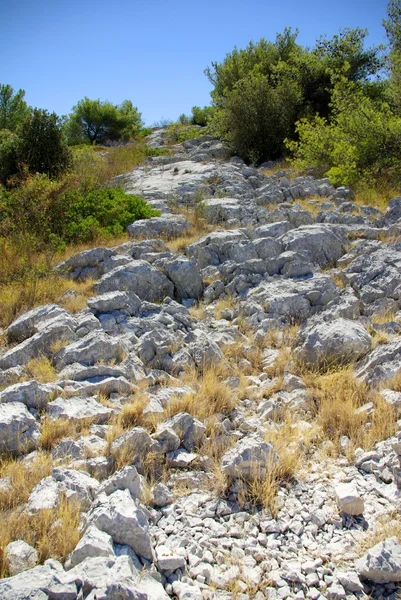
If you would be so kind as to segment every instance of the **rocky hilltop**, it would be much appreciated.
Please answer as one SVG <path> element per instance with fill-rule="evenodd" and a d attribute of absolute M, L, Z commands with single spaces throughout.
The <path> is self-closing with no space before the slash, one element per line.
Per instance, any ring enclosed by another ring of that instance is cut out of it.
<path fill-rule="evenodd" d="M 41 306 L 22 315 L 5 330 L 6 344 L 0 356 L 0 439 L 3 455 L 15 455 L 23 467 L 33 471 L 44 450 L 51 456 L 51 468 L 17 509 L 34 524 L 43 511 L 57 510 L 65 503 L 73 503 L 79 516 L 79 540 L 62 565 L 55 556 L 35 567 L 41 556 L 28 540 L 13 539 L 4 550 L 10 576 L 0 581 L 0 599 L 100 600 L 307 599 L 396 598 L 401 572 L 400 466 L 401 446 L 401 197 L 391 200 L 386 212 L 354 202 L 351 189 L 331 187 L 329 181 L 278 170 L 269 175 L 231 156 L 218 140 L 205 136 L 176 145 L 168 156 L 156 157 L 117 181 L 130 193 L 140 195 L 161 212 L 161 216 L 133 223 L 128 229 L 131 241 L 115 247 L 99 247 L 74 255 L 56 268 L 64 276 L 77 281 L 94 280 L 95 295 L 87 299 L 87 308 L 73 315 L 56 304 Z M 32 360 L 52 365 L 51 382 L 30 377 Z M 0 479 L 0 497 L 14 494 L 11 476 Z M 163 129 L 147 140 L 152 147 L 163 146 Z"/>

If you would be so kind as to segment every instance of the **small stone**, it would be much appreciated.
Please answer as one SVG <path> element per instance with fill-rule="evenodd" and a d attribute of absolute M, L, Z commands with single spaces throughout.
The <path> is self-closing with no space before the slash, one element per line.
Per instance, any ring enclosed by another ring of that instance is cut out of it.
<path fill-rule="evenodd" d="M 359 495 L 355 487 L 352 483 L 345 483 L 335 486 L 335 493 L 338 506 L 340 511 L 350 515 L 359 515 L 363 514 L 364 510 L 364 502 L 363 498 Z"/>
<path fill-rule="evenodd" d="M 9 574 L 12 576 L 26 570 L 34 567 L 38 561 L 38 553 L 34 548 L 22 540 L 17 540 L 8 544 L 5 549 L 5 554 L 7 561 Z"/>

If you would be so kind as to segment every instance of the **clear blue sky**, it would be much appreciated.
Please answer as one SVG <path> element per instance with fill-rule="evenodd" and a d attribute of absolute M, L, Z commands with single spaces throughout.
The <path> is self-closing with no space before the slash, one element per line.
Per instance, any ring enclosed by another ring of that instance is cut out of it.
<path fill-rule="evenodd" d="M 180 113 L 189 113 L 192 106 L 209 104 L 211 87 L 202 70 L 213 61 L 219 61 L 236 46 L 242 48 L 252 39 L 256 41 L 263 37 L 271 40 L 287 26 L 300 29 L 298 42 L 311 47 L 322 33 L 331 36 L 345 26 L 368 28 L 370 44 L 384 43 L 386 39 L 381 23 L 386 13 L 387 0 L 222 0 L 0 0 L 0 83 L 10 83 L 15 89 L 24 88 L 28 104 L 66 115 L 75 103 L 85 96 L 118 103 L 129 98 L 140 110 L 146 123 L 151 124 L 163 117 L 176 119 Z"/>

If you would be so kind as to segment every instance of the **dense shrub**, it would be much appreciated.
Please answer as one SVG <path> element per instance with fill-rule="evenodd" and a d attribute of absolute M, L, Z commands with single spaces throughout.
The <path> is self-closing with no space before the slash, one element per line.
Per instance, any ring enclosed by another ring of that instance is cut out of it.
<path fill-rule="evenodd" d="M 277 157 L 284 150 L 284 136 L 295 137 L 295 122 L 301 118 L 312 117 L 317 113 L 320 117 L 331 118 L 331 96 L 336 75 L 342 74 L 351 82 L 357 81 L 379 94 L 380 88 L 371 86 L 369 78 L 380 70 L 383 65 L 380 47 L 364 49 L 364 42 L 367 31 L 359 29 L 346 29 L 329 40 L 321 38 L 313 49 L 304 48 L 296 42 L 298 33 L 286 28 L 283 34 L 278 34 L 274 43 L 262 39 L 256 44 L 252 42 L 244 49 L 235 49 L 220 63 L 214 63 L 205 71 L 214 88 L 211 94 L 216 107 L 212 114 L 210 125 L 213 131 L 234 146 L 234 151 L 246 160 L 260 161 Z"/>
<path fill-rule="evenodd" d="M 49 114 L 47 110 L 34 109 L 25 121 L 20 133 L 20 143 L 18 149 L 18 162 L 26 166 L 29 172 L 35 173 L 44 173 L 51 177 L 56 177 L 65 171 L 71 166 L 72 158 L 72 154 L 65 141 L 60 120 L 58 116 L 54 113 Z"/>
<path fill-rule="evenodd" d="M 10 191 L 4 189 L 0 190 L 0 236 L 28 235 L 36 237 L 38 249 L 50 244 L 55 250 L 62 248 L 67 243 L 88 242 L 103 237 L 109 237 L 123 233 L 128 225 L 138 219 L 160 215 L 140 197 L 125 194 L 121 189 L 99 189 L 84 193 L 79 190 L 70 189 L 68 180 L 53 182 L 45 175 L 37 175 L 27 179 L 18 189 Z"/>
<path fill-rule="evenodd" d="M 160 212 L 154 209 L 142 198 L 126 194 L 120 189 L 99 189 L 82 196 L 79 192 L 70 192 L 66 194 L 65 200 L 68 207 L 64 215 L 65 227 L 59 228 L 57 232 L 59 236 L 70 242 L 87 242 L 102 236 L 121 235 L 126 229 L 128 225 L 139 219 L 145 219 L 160 215 Z"/>
<path fill-rule="evenodd" d="M 204 127 L 208 125 L 212 117 L 216 107 L 210 106 L 206 106 L 202 108 L 197 106 L 191 108 L 192 116 L 190 119 L 190 123 L 194 125 L 198 125 Z"/>
<path fill-rule="evenodd" d="M 21 89 L 16 92 L 14 90 L 9 84 L 0 84 L 0 129 L 7 129 L 11 131 L 16 131 L 28 116 L 29 110 L 28 106 L 24 99 L 25 95 L 25 91 Z"/>
<path fill-rule="evenodd" d="M 181 124 L 176 122 L 169 125 L 166 130 L 165 138 L 168 144 L 174 144 L 181 143 L 187 140 L 197 138 L 209 134 L 208 128 L 202 128 L 198 126 L 186 125 Z"/>
<path fill-rule="evenodd" d="M 7 129 L 0 129 L 0 184 L 6 184 L 9 179 L 18 172 L 17 159 L 19 143 L 20 140 L 16 134 Z"/>
<path fill-rule="evenodd" d="M 366 96 L 358 85 L 343 80 L 337 84 L 333 94 L 332 109 L 334 113 L 330 122 L 318 116 L 311 120 L 304 119 L 297 123 L 297 132 L 300 139 L 296 142 L 287 142 L 295 157 L 294 162 L 298 168 L 318 167 L 330 177 L 331 183 L 353 185 L 363 178 L 373 178 L 381 175 L 384 170 L 400 173 L 401 147 L 401 118 L 393 113 L 388 105 L 382 102 L 377 102 Z"/>
<path fill-rule="evenodd" d="M 223 109 L 217 109 L 213 122 L 214 129 L 227 140 L 234 152 L 249 162 L 259 162 L 267 156 L 273 159 L 281 156 L 284 150 L 284 139 L 293 133 L 294 124 L 298 106 L 301 100 L 301 92 L 298 85 L 290 80 L 284 80 L 274 88 L 271 84 L 268 77 L 258 74 L 252 74 L 238 82 L 227 98 Z"/>

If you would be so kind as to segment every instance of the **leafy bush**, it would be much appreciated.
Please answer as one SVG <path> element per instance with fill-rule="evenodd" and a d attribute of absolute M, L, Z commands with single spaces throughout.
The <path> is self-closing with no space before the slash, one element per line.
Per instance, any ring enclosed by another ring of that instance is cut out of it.
<path fill-rule="evenodd" d="M 18 149 L 18 161 L 26 166 L 29 172 L 45 173 L 50 177 L 54 177 L 59 175 L 65 171 L 71 166 L 72 156 L 64 138 L 60 120 L 58 116 L 54 113 L 49 114 L 47 110 L 34 109 L 24 123 L 20 133 L 20 143 Z"/>
<path fill-rule="evenodd" d="M 361 87 L 343 79 L 336 86 L 333 94 L 331 123 L 318 116 L 311 120 L 304 119 L 297 123 L 298 142 L 287 142 L 288 147 L 294 154 L 294 165 L 299 168 L 317 167 L 327 174 L 333 184 L 353 185 L 363 178 L 377 177 L 385 170 L 395 170 L 400 173 L 399 162 L 401 158 L 401 118 L 393 113 L 388 105 L 382 102 L 376 102 L 364 94 Z"/>
<path fill-rule="evenodd" d="M 142 198 L 126 194 L 120 189 L 98 189 L 83 196 L 78 192 L 68 192 L 64 198 L 68 208 L 64 215 L 65 227 L 58 229 L 58 235 L 70 242 L 85 242 L 93 240 L 101 236 L 121 235 L 128 225 L 139 219 L 145 219 L 155 216 L 159 216 L 160 212 L 154 209 Z"/>
<path fill-rule="evenodd" d="M 302 118 L 318 115 L 324 118 L 330 118 L 330 103 L 335 79 L 333 75 L 343 74 L 349 81 L 358 81 L 377 94 L 384 91 L 371 85 L 369 78 L 378 72 L 383 65 L 380 47 L 364 49 L 364 41 L 368 31 L 357 29 L 346 29 L 331 39 L 320 39 L 313 49 L 304 48 L 296 42 L 298 33 L 286 28 L 272 43 L 262 39 L 256 44 L 252 42 L 244 49 L 235 49 L 220 63 L 213 63 L 205 72 L 214 87 L 211 95 L 216 107 L 209 122 L 213 131 L 233 145 L 236 153 L 246 160 L 259 161 L 276 158 L 284 149 L 284 136 L 295 137 L 295 122 Z"/>
<path fill-rule="evenodd" d="M 44 175 L 37 175 L 30 178 L 16 190 L 8 191 L 4 189 L 0 193 L 0 232 L 2 236 L 19 235 L 32 235 L 37 241 L 37 251 L 42 247 L 50 246 L 55 250 L 61 249 L 67 243 L 89 242 L 99 238 L 122 234 L 128 225 L 136 220 L 156 216 L 160 214 L 139 197 L 126 194 L 120 189 L 99 189 L 84 193 L 79 190 L 68 189 L 68 180 L 53 182 Z"/>
<path fill-rule="evenodd" d="M 227 96 L 223 109 L 217 109 L 211 126 L 231 145 L 233 151 L 248 161 L 258 163 L 266 157 L 277 158 L 282 155 L 284 148 L 284 138 L 292 134 L 298 107 L 301 100 L 301 92 L 298 85 L 290 80 L 284 80 L 274 88 L 271 84 L 269 78 L 260 74 L 252 74 L 238 82 Z"/>
<path fill-rule="evenodd" d="M 192 116 L 189 122 L 194 125 L 198 125 L 204 127 L 208 125 L 210 121 L 215 110 L 214 106 L 206 106 L 202 108 L 197 106 L 191 108 Z"/>
<path fill-rule="evenodd" d="M 17 159 L 19 140 L 17 135 L 7 129 L 0 129 L 0 184 L 6 184 L 10 177 L 14 175 L 18 172 Z"/>
<path fill-rule="evenodd" d="M 181 143 L 187 140 L 196 138 L 201 137 L 210 133 L 207 128 L 201 128 L 198 126 L 187 125 L 183 125 L 179 123 L 171 123 L 166 129 L 165 138 L 168 144 L 174 144 Z"/>

